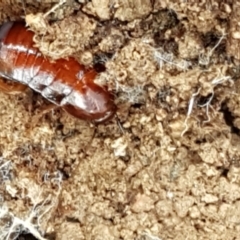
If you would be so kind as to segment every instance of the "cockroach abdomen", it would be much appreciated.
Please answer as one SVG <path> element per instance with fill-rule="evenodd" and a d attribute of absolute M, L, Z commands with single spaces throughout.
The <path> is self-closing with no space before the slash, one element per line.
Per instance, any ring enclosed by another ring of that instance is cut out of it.
<path fill-rule="evenodd" d="M 33 39 L 34 33 L 26 29 L 24 23 L 16 22 L 4 23 L 0 28 L 0 76 L 26 85 L 38 92 L 46 99 L 64 108 L 69 113 L 75 117 L 96 122 L 103 122 L 111 118 L 116 113 L 116 107 L 114 103 L 112 94 L 102 87 L 94 83 L 94 79 L 98 73 L 93 69 L 88 69 L 84 66 L 78 63 L 74 58 L 64 59 L 59 59 L 53 62 L 48 58 L 42 55 L 41 53 L 34 45 Z"/>

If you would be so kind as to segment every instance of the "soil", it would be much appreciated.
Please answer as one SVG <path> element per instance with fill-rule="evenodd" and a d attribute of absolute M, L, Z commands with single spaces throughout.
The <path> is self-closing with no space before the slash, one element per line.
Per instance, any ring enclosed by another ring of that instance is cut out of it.
<path fill-rule="evenodd" d="M 67 0 L 63 1 L 51 0 L 32 1 L 26 0 L 2 0 L 0 4 L 0 22 L 25 20 L 28 28 L 35 32 L 35 44 L 45 56 L 53 60 L 73 56 L 81 63 L 100 70 L 95 82 L 107 86 L 114 94 L 117 107 L 116 117 L 104 124 L 96 125 L 75 118 L 58 108 L 53 109 L 47 101 L 29 89 L 15 95 L 0 91 L 0 239 L 97 240 L 176 240 L 186 239 L 240 240 L 240 154 L 238 150 L 240 146 L 240 51 L 240 2 L 227 0 L 198 1 L 136 0 Z"/>

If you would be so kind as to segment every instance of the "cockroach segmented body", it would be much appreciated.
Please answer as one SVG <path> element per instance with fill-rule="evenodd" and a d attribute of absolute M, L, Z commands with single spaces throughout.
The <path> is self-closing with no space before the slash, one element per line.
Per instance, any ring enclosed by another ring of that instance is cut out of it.
<path fill-rule="evenodd" d="M 73 58 L 56 60 L 55 62 L 51 62 L 48 58 L 43 56 L 39 50 L 34 45 L 33 39 L 34 33 L 26 29 L 24 23 L 20 22 L 6 22 L 0 28 L 0 76 L 26 85 L 38 92 L 46 99 L 62 107 L 69 113 L 75 117 L 100 123 L 112 118 L 116 111 L 116 107 L 114 103 L 112 94 L 102 87 L 94 83 L 97 72 L 93 69 L 87 69 Z"/>

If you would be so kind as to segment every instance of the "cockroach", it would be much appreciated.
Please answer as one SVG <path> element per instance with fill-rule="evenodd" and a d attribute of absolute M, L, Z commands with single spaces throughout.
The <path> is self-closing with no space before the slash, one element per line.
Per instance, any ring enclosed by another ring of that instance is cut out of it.
<path fill-rule="evenodd" d="M 92 121 L 96 123 L 102 123 L 112 118 L 116 111 L 116 106 L 113 101 L 113 96 L 106 88 L 94 83 L 97 72 L 93 69 L 89 69 L 79 63 L 72 57 L 65 59 L 59 59 L 53 62 L 48 58 L 42 55 L 41 53 L 34 45 L 33 39 L 34 33 L 26 28 L 24 22 L 6 22 L 0 28 L 0 76 L 7 79 L 26 85 L 35 91 L 39 92 L 42 96 L 51 102 L 61 107 L 70 114 L 78 118 Z"/>

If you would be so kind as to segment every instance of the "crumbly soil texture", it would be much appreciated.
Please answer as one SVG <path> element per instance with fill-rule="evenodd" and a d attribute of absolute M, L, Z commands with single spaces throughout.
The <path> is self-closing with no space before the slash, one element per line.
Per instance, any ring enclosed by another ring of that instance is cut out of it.
<path fill-rule="evenodd" d="M 240 1 L 220 0 L 204 1 L 132 0 L 43 0 L 39 1 L 21 0 L 1 0 L 0 5 L 0 22 L 25 20 L 28 28 L 35 33 L 34 42 L 43 55 L 52 59 L 74 57 L 82 64 L 96 69 L 99 73 L 95 81 L 113 92 L 118 109 L 115 117 L 105 124 L 97 125 L 71 117 L 61 109 L 52 107 L 47 101 L 29 89 L 16 94 L 0 91 L 0 239 L 79 240 L 196 240 L 206 239 L 219 240 L 240 240 L 240 234 L 240 60 Z"/>

